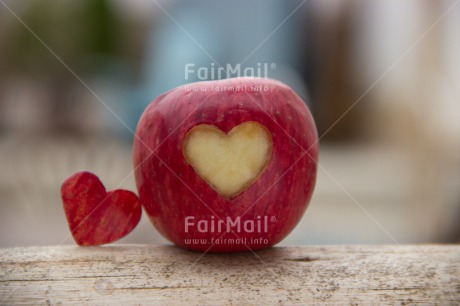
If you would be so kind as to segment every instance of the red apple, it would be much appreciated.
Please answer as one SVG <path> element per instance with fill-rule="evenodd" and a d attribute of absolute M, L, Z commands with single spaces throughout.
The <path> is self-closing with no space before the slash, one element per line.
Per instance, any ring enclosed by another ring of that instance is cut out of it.
<path fill-rule="evenodd" d="M 77 244 L 84 246 L 92 246 L 110 243 L 122 238 L 133 230 L 140 220 L 142 210 L 137 196 L 132 192 L 125 190 L 116 190 L 108 192 L 97 176 L 89 172 L 84 171 L 76 173 L 67 179 L 63 184 L 61 188 L 61 194 L 64 207 L 70 230 Z"/>
<path fill-rule="evenodd" d="M 289 234 L 300 220 L 310 202 L 316 179 L 318 148 L 318 136 L 313 119 L 304 101 L 288 86 L 278 81 L 258 78 L 235 78 L 225 80 L 202 82 L 181 86 L 160 96 L 149 105 L 139 122 L 134 143 L 134 164 L 140 201 L 152 222 L 162 235 L 179 246 L 193 250 L 217 252 L 227 252 L 253 250 L 269 247 L 279 242 Z"/>

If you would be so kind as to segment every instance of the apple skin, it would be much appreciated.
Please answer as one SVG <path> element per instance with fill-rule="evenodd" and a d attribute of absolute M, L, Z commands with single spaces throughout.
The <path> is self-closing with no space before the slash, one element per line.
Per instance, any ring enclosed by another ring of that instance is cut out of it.
<path fill-rule="evenodd" d="M 130 233 L 136 226 L 140 220 L 142 211 L 137 195 L 127 190 L 120 189 L 107 192 L 104 186 L 96 175 L 86 171 L 82 171 L 74 174 L 64 181 L 61 187 L 61 196 L 66 216 L 71 233 L 77 244 L 81 246 L 95 246 L 110 243 L 116 241 Z"/>
<path fill-rule="evenodd" d="M 316 181 L 318 150 L 318 137 L 313 118 L 305 103 L 290 87 L 276 80 L 261 78 L 235 78 L 231 79 L 193 83 L 176 88 L 159 96 L 147 107 L 138 124 L 133 150 L 135 177 L 140 201 L 153 224 L 162 235 L 177 245 L 190 250 L 216 252 L 232 252 L 262 249 L 275 245 L 288 235 L 299 222 L 309 204 Z M 202 179 L 187 162 L 183 154 L 183 144 L 188 131 L 200 124 L 214 125 L 226 133 L 236 126 L 247 121 L 255 121 L 266 127 L 272 135 L 273 146 L 272 157 L 264 172 L 250 187 L 231 200 L 224 198 Z M 251 232 L 242 230 L 235 233 L 236 228 L 226 228 L 222 231 L 199 231 L 196 224 L 200 221 L 210 222 L 228 218 L 238 219 L 243 223 L 248 220 L 268 220 L 268 228 Z M 193 217 L 194 226 L 186 228 L 186 217 Z M 200 241 L 187 239 L 206 239 Z M 223 239 L 235 239 L 229 242 Z"/>

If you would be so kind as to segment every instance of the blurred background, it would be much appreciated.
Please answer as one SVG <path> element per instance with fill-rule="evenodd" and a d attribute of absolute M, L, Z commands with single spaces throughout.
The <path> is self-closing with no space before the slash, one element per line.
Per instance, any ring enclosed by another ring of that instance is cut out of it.
<path fill-rule="evenodd" d="M 97 173 L 108 189 L 119 187 L 135 190 L 132 168 L 132 132 L 144 108 L 159 94 L 181 84 L 197 81 L 198 75 L 184 76 L 184 66 L 192 62 L 196 68 L 239 64 L 244 68 L 269 63 L 268 77 L 279 79 L 291 86 L 308 102 L 316 121 L 320 137 L 320 165 L 316 189 L 310 206 L 298 227 L 282 244 L 287 245 L 320 244 L 375 244 L 460 242 L 460 56 L 460 3 L 452 0 L 359 0 L 255 1 L 65 0 L 0 0 L 0 247 L 39 245 L 73 244 L 65 218 L 59 194 L 60 184 L 73 172 L 84 169 Z M 144 215 L 138 227 L 119 243 L 165 243 Z"/>

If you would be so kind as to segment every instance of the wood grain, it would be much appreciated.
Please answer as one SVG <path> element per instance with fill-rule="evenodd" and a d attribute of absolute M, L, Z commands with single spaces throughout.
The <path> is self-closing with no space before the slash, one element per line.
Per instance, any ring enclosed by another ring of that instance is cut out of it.
<path fill-rule="evenodd" d="M 172 246 L 114 245 L 101 247 L 79 247 L 75 246 L 35 247 L 0 249 L 0 305 L 72 305 L 199 305 L 280 304 L 284 305 L 313 304 L 394 305 L 425 304 L 454 305 L 460 301 L 460 245 L 386 246 L 345 246 L 272 248 L 255 253 L 219 254 L 204 254 L 186 251 Z"/>

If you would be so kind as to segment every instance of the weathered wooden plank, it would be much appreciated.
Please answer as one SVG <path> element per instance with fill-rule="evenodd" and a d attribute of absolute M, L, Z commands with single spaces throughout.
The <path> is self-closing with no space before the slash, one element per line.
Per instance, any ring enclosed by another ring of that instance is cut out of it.
<path fill-rule="evenodd" d="M 75 246 L 37 247 L 0 249 L 0 305 L 19 304 L 84 305 L 128 305 L 253 304 L 358 304 L 399 305 L 420 303 L 451 305 L 460 302 L 460 246 L 446 245 L 404 246 L 346 246 L 274 248 L 253 253 L 223 254 L 204 254 L 186 251 L 172 246 L 114 245 L 101 247 L 79 247 Z"/>

